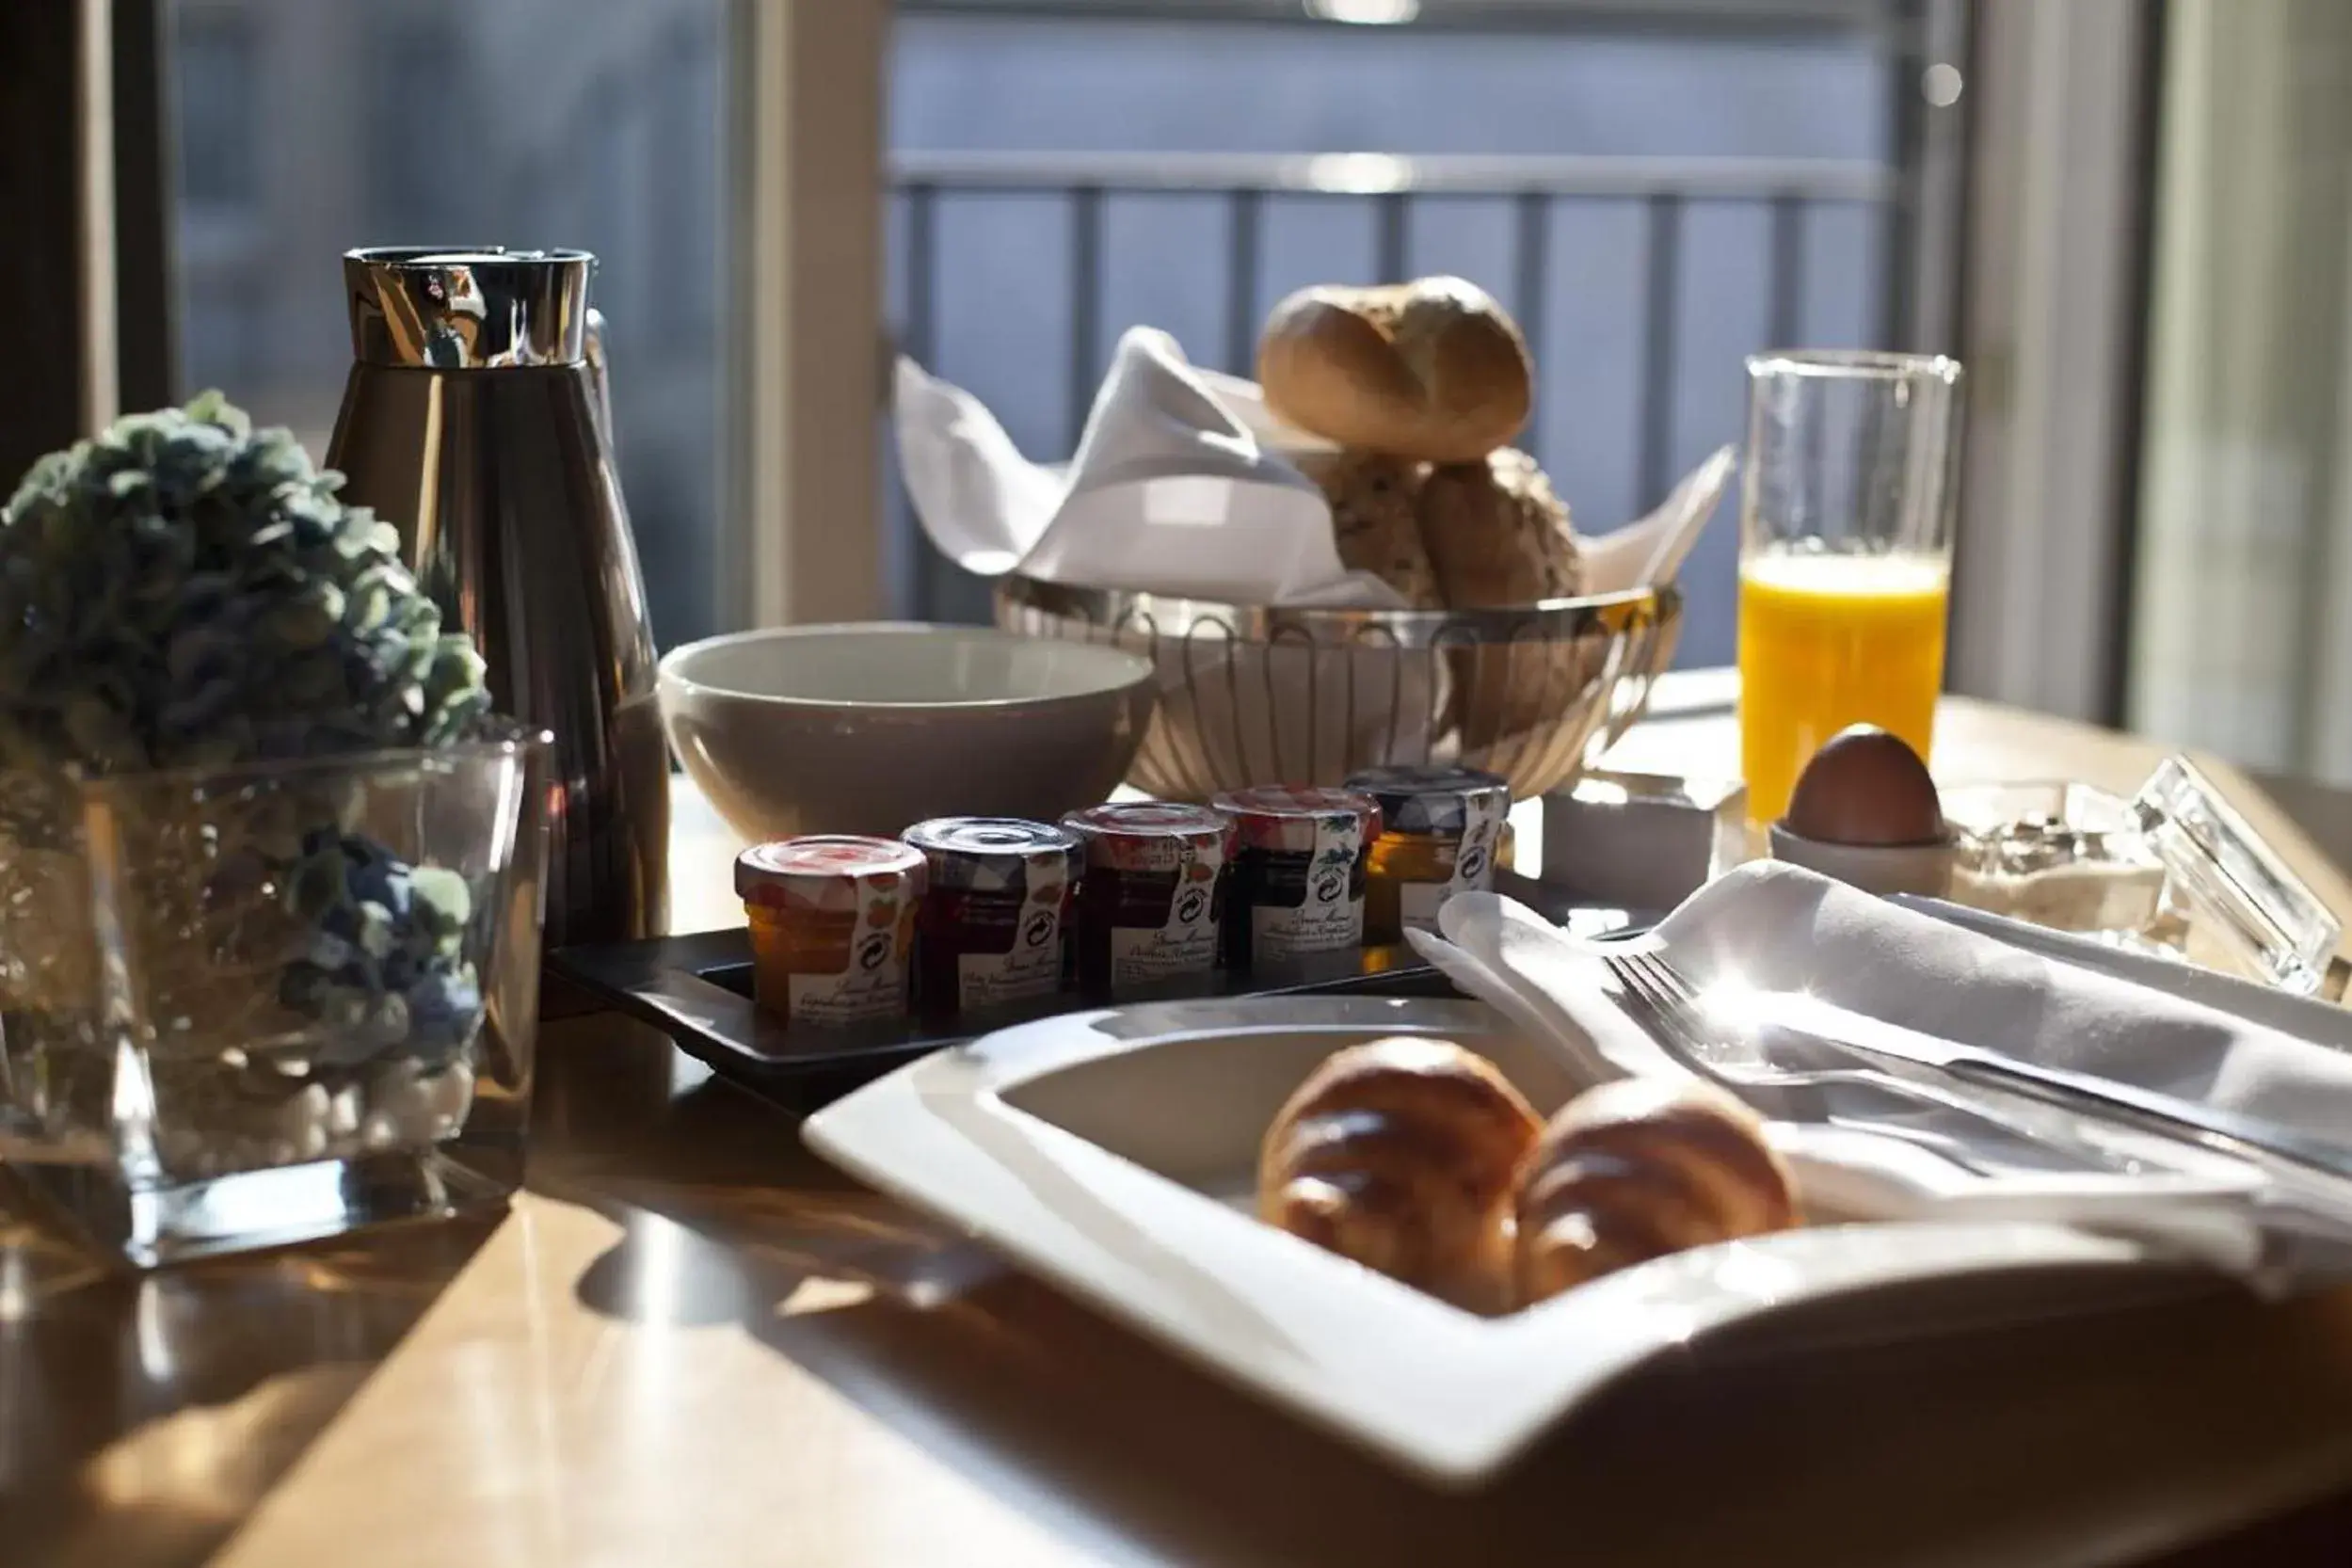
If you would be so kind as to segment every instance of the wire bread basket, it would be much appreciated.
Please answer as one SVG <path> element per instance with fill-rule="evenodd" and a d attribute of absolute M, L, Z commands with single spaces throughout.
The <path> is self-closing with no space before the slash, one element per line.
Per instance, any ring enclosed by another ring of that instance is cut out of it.
<path fill-rule="evenodd" d="M 1681 599 L 1672 584 L 1547 601 L 1525 608 L 1458 611 L 1379 611 L 1247 606 L 1144 593 L 1069 586 L 1015 574 L 1000 579 L 994 599 L 999 627 L 1028 635 L 1109 643 L 1152 658 L 1160 677 L 1160 708 L 1128 774 L 1128 783 L 1160 798 L 1200 801 L 1219 791 L 1272 782 L 1335 783 L 1358 768 L 1395 763 L 1460 763 L 1501 774 L 1520 799 L 1556 789 L 1606 750 L 1644 711 L 1653 683 L 1672 661 L 1680 627 Z"/>

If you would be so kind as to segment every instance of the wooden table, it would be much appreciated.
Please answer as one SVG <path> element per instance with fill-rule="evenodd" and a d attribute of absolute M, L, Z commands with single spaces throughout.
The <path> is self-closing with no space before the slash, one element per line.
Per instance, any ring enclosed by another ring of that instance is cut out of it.
<path fill-rule="evenodd" d="M 504 1218 L 136 1279 L 105 1276 L 0 1213 L 0 1565 L 886 1565 L 1215 1564 L 1294 1568 L 1485 1562 L 1864 1565 L 2128 1561 L 2178 1550 L 2352 1488 L 2352 1291 L 2267 1309 L 2216 1290 L 2134 1310 L 1928 1344 L 1880 1342 L 1776 1363 L 1709 1346 L 1632 1381 L 1481 1496 L 1440 1498 L 1323 1439 L 837 1176 L 801 1151 L 789 1118 L 712 1080 L 648 1029 L 602 1015 L 546 1028 L 532 1188 Z M 2159 755 L 2143 743 L 1957 700 L 1943 716 L 1938 769 L 1950 781 L 2071 776 L 2128 788 Z M 1702 711 L 1644 725 L 1614 760 L 1701 772 L 1733 765 L 1731 718 Z M 680 923 L 730 922 L 724 831 L 691 811 L 680 824 Z M 2344 1561 L 2342 1512 L 2320 1512 L 2195 1560 Z M 2269 804 L 2221 769 L 2238 799 L 2344 912 L 2352 888 Z"/>

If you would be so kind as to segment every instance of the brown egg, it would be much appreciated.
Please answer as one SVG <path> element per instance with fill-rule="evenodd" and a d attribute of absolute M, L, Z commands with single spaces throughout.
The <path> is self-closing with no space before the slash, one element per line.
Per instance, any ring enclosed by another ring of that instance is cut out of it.
<path fill-rule="evenodd" d="M 1833 737 L 1812 757 L 1796 782 L 1783 824 L 1788 832 L 1818 842 L 1859 847 L 1913 846 L 1938 842 L 1946 835 L 1938 792 L 1923 761 L 1905 741 L 1876 726 L 1856 725 Z"/>

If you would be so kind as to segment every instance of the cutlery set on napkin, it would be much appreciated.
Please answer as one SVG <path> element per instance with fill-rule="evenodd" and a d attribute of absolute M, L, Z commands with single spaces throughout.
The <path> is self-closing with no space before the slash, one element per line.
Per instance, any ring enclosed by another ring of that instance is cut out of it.
<path fill-rule="evenodd" d="M 2008 940 L 2008 921 L 1948 919 L 1931 901 L 1884 902 L 1796 867 L 1764 861 L 1719 878 L 1642 937 L 1594 941 L 1571 936 L 1506 898 L 1474 893 L 1448 902 L 1437 935 L 1414 933 L 1414 945 L 1464 991 L 1489 1002 L 1592 1084 L 1636 1075 L 1700 1079 L 1739 1096 L 1765 1116 L 1811 1208 L 1825 1217 L 2041 1220 L 2120 1236 L 2276 1290 L 2352 1271 L 2352 1017 L 2330 1006 L 2168 965 L 2162 973 L 2120 962 L 2097 945 Z"/>

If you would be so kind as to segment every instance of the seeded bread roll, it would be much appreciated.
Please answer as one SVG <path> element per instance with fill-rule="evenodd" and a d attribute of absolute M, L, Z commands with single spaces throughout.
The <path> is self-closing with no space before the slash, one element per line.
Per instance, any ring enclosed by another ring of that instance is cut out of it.
<path fill-rule="evenodd" d="M 1419 510 L 1422 540 L 1445 602 L 1452 608 L 1518 607 L 1579 592 L 1583 582 L 1582 561 L 1566 505 L 1559 500 L 1543 470 L 1525 452 L 1506 447 L 1478 462 L 1434 467 L 1421 486 Z"/>
<path fill-rule="evenodd" d="M 1376 574 L 1403 597 L 1410 609 L 1444 607 L 1420 529 L 1418 504 L 1424 469 L 1418 464 L 1373 453 L 1346 451 L 1301 456 L 1300 466 L 1320 485 L 1331 504 L 1336 547 L 1343 567 Z"/>
<path fill-rule="evenodd" d="M 1459 278 L 1432 277 L 1407 283 L 1361 288 L 1328 285 L 1298 291 L 1276 306 L 1260 338 L 1257 372 L 1270 410 L 1288 423 L 1345 446 L 1430 462 L 1472 462 L 1510 441 L 1526 424 L 1532 406 L 1532 368 L 1526 344 L 1506 312 L 1485 292 Z"/>
<path fill-rule="evenodd" d="M 1477 463 L 1436 467 L 1422 484 L 1419 507 L 1421 534 L 1443 601 L 1451 609 L 1516 608 L 1582 591 L 1583 565 L 1565 505 L 1558 499 L 1542 469 L 1525 453 L 1506 448 Z M 1588 679 L 1598 673 L 1590 650 L 1571 642 L 1529 642 L 1512 646 L 1464 646 L 1448 652 L 1453 686 L 1451 708 L 1464 747 L 1484 751 L 1513 749 L 1548 739 L 1551 725 L 1581 698 Z M 1486 765 L 1509 760 L 1489 756 Z"/>

